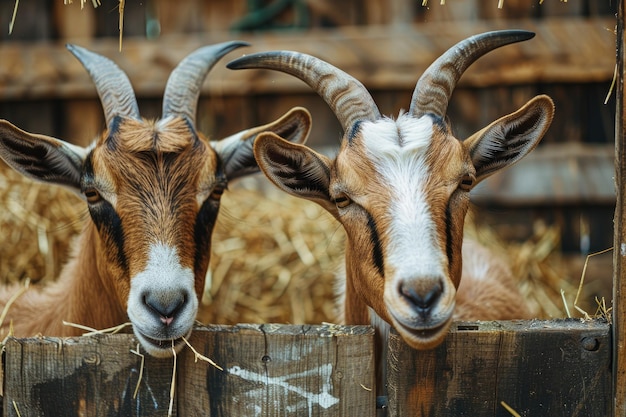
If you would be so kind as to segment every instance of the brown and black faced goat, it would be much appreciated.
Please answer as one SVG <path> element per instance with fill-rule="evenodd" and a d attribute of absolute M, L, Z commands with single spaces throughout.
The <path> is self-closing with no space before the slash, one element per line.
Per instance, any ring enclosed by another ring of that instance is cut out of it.
<path fill-rule="evenodd" d="M 382 116 L 370 94 L 358 80 L 320 59 L 296 52 L 276 51 L 252 54 L 236 59 L 227 65 L 230 69 L 263 68 L 286 72 L 306 82 L 326 101 L 340 121 L 344 131 L 341 147 L 333 160 L 301 144 L 290 143 L 270 133 L 260 135 L 254 145 L 255 156 L 261 169 L 273 183 L 286 192 L 318 203 L 335 216 L 347 232 L 345 282 L 341 288 L 344 321 L 349 324 L 374 324 L 381 338 L 393 325 L 409 345 L 417 349 L 432 349 L 443 340 L 453 318 L 476 319 L 504 319 L 523 318 L 528 314 L 505 265 L 493 262 L 489 253 L 474 242 L 463 242 L 464 223 L 469 204 L 469 191 L 479 182 L 495 172 L 518 161 L 535 147 L 550 125 L 554 110 L 553 101 L 547 96 L 536 96 L 520 109 L 496 121 L 463 141 L 453 137 L 446 116 L 448 102 L 459 78 L 476 59 L 495 48 L 534 37 L 534 33 L 523 31 L 496 31 L 473 36 L 452 47 L 432 64 L 417 81 L 408 113 L 401 112 L 397 119 Z"/>
<path fill-rule="evenodd" d="M 98 329 L 114 326 L 130 320 L 136 337 L 148 353 L 155 356 L 168 356 L 183 346 L 182 338 L 189 335 L 195 320 L 209 262 L 212 230 L 218 213 L 220 198 L 229 181 L 258 170 L 252 151 L 252 143 L 260 132 L 271 131 L 290 140 L 302 142 L 308 134 L 311 119 L 306 109 L 296 108 L 271 124 L 246 130 L 220 141 L 210 141 L 196 130 L 195 115 L 201 86 L 208 72 L 221 57 L 246 43 L 228 42 L 201 48 L 187 56 L 171 73 L 165 89 L 161 120 L 144 120 L 140 115 L 134 91 L 125 73 L 109 59 L 80 47 L 69 45 L 69 50 L 80 60 L 91 76 L 103 105 L 107 129 L 86 149 L 54 138 L 25 132 L 4 120 L 0 120 L 0 157 L 10 166 L 29 178 L 69 187 L 85 201 L 91 218 L 75 241 L 72 256 L 55 283 L 36 289 L 32 287 L 11 305 L 3 330 L 11 319 L 16 336 L 31 336 L 38 333 L 54 336 L 75 336 L 80 330 L 62 325 L 63 319 Z M 0 293 L 0 306 L 4 306 L 18 287 L 9 287 Z"/>

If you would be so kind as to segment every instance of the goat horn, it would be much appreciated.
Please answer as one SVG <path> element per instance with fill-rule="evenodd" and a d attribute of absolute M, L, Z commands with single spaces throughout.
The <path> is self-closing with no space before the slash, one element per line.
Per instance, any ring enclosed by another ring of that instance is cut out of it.
<path fill-rule="evenodd" d="M 362 120 L 375 120 L 380 118 L 380 112 L 369 92 L 358 80 L 341 70 L 322 60 L 306 54 L 289 51 L 272 51 L 247 55 L 230 62 L 226 66 L 231 69 L 260 68 L 278 70 L 292 75 L 307 83 L 310 87 L 318 93 L 331 108 L 346 132 L 350 131 L 355 122 Z"/>
<path fill-rule="evenodd" d="M 201 87 L 209 71 L 216 63 L 220 58 L 236 48 L 249 45 L 248 43 L 239 41 L 231 41 L 218 44 L 206 46 L 196 50 L 183 59 L 171 73 L 167 82 L 164 95 L 162 113 L 164 117 L 171 115 L 180 116 L 184 118 L 190 122 L 192 126 L 195 126 L 196 109 Z"/>
<path fill-rule="evenodd" d="M 427 69 L 419 79 L 414 90 L 409 111 L 412 116 L 419 117 L 428 113 L 444 119 L 451 95 L 459 79 L 467 68 L 481 56 L 499 47 L 509 44 L 527 40 L 535 36 L 533 32 L 518 30 L 505 30 L 482 33 L 468 38 L 458 43 L 449 49 L 435 61 Z"/>
<path fill-rule="evenodd" d="M 95 84 L 99 97 L 103 107 L 107 127 L 111 128 L 113 120 L 116 116 L 121 116 L 136 119 L 140 119 L 139 109 L 133 88 L 126 74 L 111 60 L 103 56 L 73 44 L 66 44 L 67 49 L 80 61 L 87 71 Z"/>

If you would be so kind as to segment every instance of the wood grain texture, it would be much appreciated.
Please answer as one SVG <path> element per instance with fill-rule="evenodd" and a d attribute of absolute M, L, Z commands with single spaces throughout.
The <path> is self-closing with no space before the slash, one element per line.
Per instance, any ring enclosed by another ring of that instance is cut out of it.
<path fill-rule="evenodd" d="M 189 341 L 198 352 L 214 360 L 223 370 L 218 369 L 203 361 L 196 361 L 191 349 L 184 349 L 177 357 L 174 416 L 346 416 L 373 416 L 375 411 L 373 355 L 373 330 L 365 326 L 252 325 L 216 326 L 196 328 Z M 6 345 L 5 370 L 4 417 L 23 416 L 168 416 L 173 358 L 157 359 L 146 356 L 137 398 L 132 398 L 141 372 L 141 358 L 130 351 L 138 346 L 132 335 L 100 335 L 100 336 L 65 339 L 51 338 L 10 339 Z"/>
<path fill-rule="evenodd" d="M 577 143 L 555 145 L 551 144 L 539 147 L 518 163 L 507 169 L 497 173 L 492 177 L 476 186 L 471 192 L 472 200 L 478 204 L 494 204 L 513 207 L 537 206 L 554 207 L 561 205 L 613 205 L 615 201 L 614 166 L 614 145 L 593 145 Z"/>
<path fill-rule="evenodd" d="M 501 404 L 502 400 L 522 416 L 604 417 L 611 414 L 611 348 L 610 325 L 600 322 L 584 322 L 573 320 L 456 323 L 443 344 L 432 351 L 417 351 L 410 349 L 395 333 L 390 336 L 388 362 L 389 416 L 438 416 L 506 417 L 511 415 Z"/>
<path fill-rule="evenodd" d="M 252 43 L 251 47 L 233 52 L 214 68 L 202 91 L 214 95 L 230 95 L 311 91 L 306 85 L 293 77 L 269 71 L 229 71 L 223 66 L 227 61 L 242 54 L 277 49 L 295 50 L 320 57 L 356 77 L 371 91 L 412 89 L 419 75 L 442 53 L 463 38 L 485 31 L 516 27 L 536 32 L 537 36 L 531 41 L 508 46 L 483 57 L 468 70 L 460 80 L 459 85 L 475 87 L 544 83 L 606 82 L 613 77 L 615 35 L 611 32 L 616 20 L 609 18 L 569 18 L 560 19 L 500 21 L 432 22 L 395 30 L 388 27 L 345 27 L 333 30 L 316 29 L 304 32 L 249 34 L 216 33 L 205 37 L 191 35 L 163 36 L 156 42 L 129 37 L 125 39 L 122 53 L 118 52 L 118 40 L 114 39 L 83 41 L 81 45 L 114 59 L 127 73 L 139 97 L 161 97 L 168 74 L 182 58 L 198 47 L 237 38 Z M 94 98 L 96 92 L 86 73 L 62 45 L 46 42 L 32 43 L 12 42 L 3 44 L 0 53 L 0 97 L 7 100 L 53 97 L 62 98 Z"/>
<path fill-rule="evenodd" d="M 615 86 L 617 95 L 616 106 L 615 149 L 615 177 L 617 198 L 614 219 L 615 223 L 613 261 L 614 268 L 613 277 L 613 312 L 614 368 L 614 417 L 626 417 L 626 197 L 625 193 L 626 179 L 626 125 L 624 121 L 626 117 L 626 106 L 624 94 L 624 71 L 626 67 L 625 40 L 625 14 L 626 0 L 621 0 L 618 5 L 617 34 L 617 70 L 618 78 Z"/>
<path fill-rule="evenodd" d="M 94 337 L 67 339 L 51 338 L 10 339 L 6 346 L 4 417 L 31 416 L 108 416 L 112 415 L 139 416 L 167 415 L 173 361 L 146 357 L 138 397 L 133 398 L 141 368 L 141 358 L 129 352 L 138 345 L 131 335 L 106 335 Z"/>
<path fill-rule="evenodd" d="M 182 362 L 188 375 L 180 382 L 180 392 L 189 392 L 197 388 L 198 381 L 209 381 L 197 396 L 187 396 L 184 404 L 179 402 L 180 415 L 200 415 L 208 410 L 211 416 L 371 416 L 375 409 L 373 355 L 373 329 L 361 326 L 295 326 L 266 324 L 262 325 L 240 325 L 232 327 L 208 327 L 205 332 L 195 332 L 191 343 L 225 370 L 221 371 L 211 366 L 194 366 L 192 355 L 187 355 Z"/>

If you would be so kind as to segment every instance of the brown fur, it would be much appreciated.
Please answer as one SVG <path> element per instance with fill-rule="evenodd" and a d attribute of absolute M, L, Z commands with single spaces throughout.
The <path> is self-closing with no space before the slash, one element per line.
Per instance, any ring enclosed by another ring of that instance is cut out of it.
<path fill-rule="evenodd" d="M 10 323 L 17 337 L 27 337 L 40 334 L 54 336 L 74 336 L 84 332 L 74 327 L 63 325 L 62 321 L 66 321 L 86 325 L 93 328 L 102 329 L 117 325 L 128 320 L 125 309 L 121 307 L 117 301 L 110 277 L 104 277 L 99 274 L 95 261 L 98 256 L 92 243 L 97 233 L 93 224 L 88 221 L 83 231 L 74 241 L 70 260 L 63 269 L 56 282 L 42 287 L 32 285 L 9 308 L 2 327 L 2 335 L 6 337 Z M 14 285 L 0 289 L 0 305 L 4 306 L 13 295 L 22 289 L 23 285 Z"/>
<path fill-rule="evenodd" d="M 514 277 L 507 262 L 489 249 L 470 239 L 465 239 L 463 246 L 463 270 L 461 282 L 457 294 L 457 302 L 454 317 L 457 320 L 471 321 L 476 320 L 498 320 L 527 319 L 531 318 L 531 313 L 520 292 Z"/>
<path fill-rule="evenodd" d="M 177 248 L 182 265 L 196 271 L 196 293 L 201 295 L 208 266 L 208 253 L 198 269 L 194 264 L 196 249 L 192 233 L 199 207 L 196 198 L 198 191 L 204 189 L 210 191 L 216 179 L 217 156 L 204 139 L 196 142 L 185 122 L 177 117 L 166 124 L 147 121 L 125 120 L 110 138 L 106 133 L 96 143 L 91 158 L 98 188 L 115 196 L 111 200 L 124 228 L 124 243 L 123 254 L 128 264 L 128 271 L 119 262 L 118 249 L 107 232 L 99 233 L 93 222 L 89 220 L 75 243 L 72 255 L 55 283 L 42 288 L 31 288 L 13 304 L 3 326 L 4 332 L 12 319 L 16 336 L 30 336 L 38 333 L 53 336 L 74 335 L 81 331 L 62 325 L 63 320 L 99 329 L 120 324 L 128 320 L 126 310 L 131 277 L 146 267 L 148 248 L 151 243 L 161 242 Z M 4 305 L 19 287 L 4 288 L 0 294 L 0 304 Z"/>

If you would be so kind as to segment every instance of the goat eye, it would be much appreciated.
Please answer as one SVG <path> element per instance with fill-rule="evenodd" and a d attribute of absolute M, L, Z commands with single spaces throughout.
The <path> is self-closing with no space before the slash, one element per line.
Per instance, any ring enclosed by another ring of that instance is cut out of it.
<path fill-rule="evenodd" d="M 95 204 L 101 201 L 102 199 L 101 194 L 94 188 L 89 188 L 84 191 L 84 194 L 86 198 L 86 199 L 89 204 Z"/>
<path fill-rule="evenodd" d="M 351 204 L 352 201 L 351 200 L 348 196 L 342 194 L 338 197 L 334 199 L 334 201 L 337 207 L 340 208 L 344 208 Z"/>
<path fill-rule="evenodd" d="M 459 184 L 459 188 L 465 191 L 470 191 L 473 187 L 475 184 L 475 178 L 474 176 L 470 174 L 465 174 L 461 179 Z"/>

